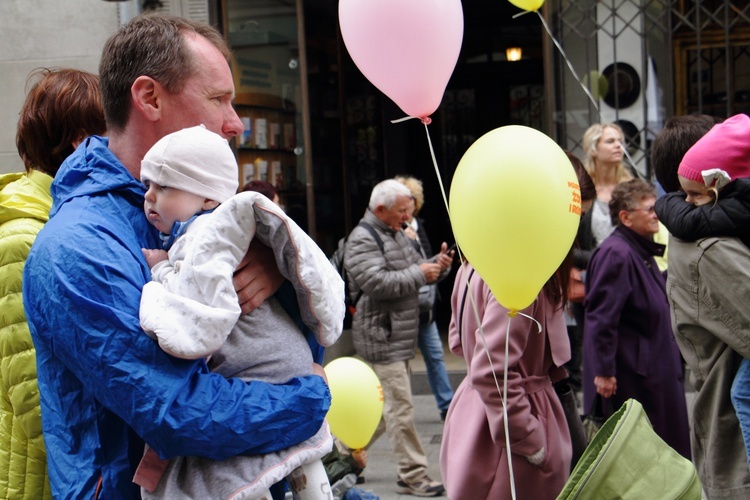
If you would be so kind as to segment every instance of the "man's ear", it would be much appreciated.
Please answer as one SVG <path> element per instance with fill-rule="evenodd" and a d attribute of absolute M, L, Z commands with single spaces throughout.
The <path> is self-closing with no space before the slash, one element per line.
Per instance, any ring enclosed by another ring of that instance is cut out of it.
<path fill-rule="evenodd" d="M 150 77 L 146 76 L 139 76 L 132 85 L 131 90 L 131 95 L 135 112 L 139 113 L 145 118 L 150 121 L 155 121 L 159 119 L 162 111 L 162 96 L 163 90 L 160 84 Z"/>
<path fill-rule="evenodd" d="M 219 202 L 206 198 L 204 201 L 203 206 L 203 210 L 210 210 L 219 206 Z"/>

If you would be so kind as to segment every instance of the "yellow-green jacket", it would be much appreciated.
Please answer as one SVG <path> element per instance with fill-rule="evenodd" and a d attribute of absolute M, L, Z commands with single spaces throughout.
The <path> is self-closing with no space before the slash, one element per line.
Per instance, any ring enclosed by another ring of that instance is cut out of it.
<path fill-rule="evenodd" d="M 47 221 L 52 202 L 50 192 L 51 177 L 38 171 L 0 175 L 0 499 L 34 499 L 51 498 L 46 466 L 46 455 L 42 433 L 35 353 L 23 308 L 21 288 L 24 263 L 37 234 Z"/>

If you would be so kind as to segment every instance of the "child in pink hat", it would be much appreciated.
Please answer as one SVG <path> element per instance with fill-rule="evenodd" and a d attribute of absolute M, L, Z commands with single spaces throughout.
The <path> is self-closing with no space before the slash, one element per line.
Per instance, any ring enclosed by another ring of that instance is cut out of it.
<path fill-rule="evenodd" d="M 678 169 L 678 179 L 683 190 L 687 195 L 686 201 L 697 206 L 716 201 L 722 188 L 736 179 L 750 177 L 750 117 L 745 114 L 738 114 L 715 126 L 686 153 Z"/>
<path fill-rule="evenodd" d="M 716 125 L 690 148 L 684 156 L 678 170 L 678 179 L 683 191 L 668 194 L 657 201 L 657 212 L 662 220 L 669 228 L 672 235 L 686 241 L 694 241 L 704 237 L 721 236 L 738 237 L 750 248 L 750 116 L 739 113 Z"/>

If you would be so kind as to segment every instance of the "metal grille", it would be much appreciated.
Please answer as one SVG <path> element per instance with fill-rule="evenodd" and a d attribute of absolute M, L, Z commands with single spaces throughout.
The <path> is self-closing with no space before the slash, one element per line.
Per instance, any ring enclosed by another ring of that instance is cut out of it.
<path fill-rule="evenodd" d="M 647 161 L 649 144 L 668 117 L 679 114 L 701 113 L 724 117 L 741 112 L 750 113 L 750 2 L 739 0 L 558 0 L 550 6 L 548 14 L 554 35 L 560 40 L 568 60 L 579 77 L 574 76 L 561 52 L 554 53 L 555 124 L 561 143 L 581 156 L 580 144 L 583 133 L 589 125 L 599 122 L 616 122 L 622 125 L 628 137 L 628 149 L 634 165 L 643 177 L 651 178 L 651 169 Z M 589 89 L 597 104 L 582 89 L 583 84 Z"/>

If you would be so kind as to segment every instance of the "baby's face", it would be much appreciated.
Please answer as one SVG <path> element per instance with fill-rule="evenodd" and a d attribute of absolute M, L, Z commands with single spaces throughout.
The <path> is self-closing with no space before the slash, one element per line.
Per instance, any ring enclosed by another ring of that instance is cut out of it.
<path fill-rule="evenodd" d="M 149 222 L 157 228 L 160 232 L 168 234 L 171 232 L 174 222 L 179 221 L 183 222 L 188 220 L 194 215 L 204 209 L 205 198 L 189 192 L 160 185 L 146 180 L 145 185 L 147 189 L 144 204 L 144 212 Z"/>
<path fill-rule="evenodd" d="M 713 195 L 704 184 L 690 180 L 682 176 L 678 176 L 678 179 L 683 191 L 687 194 L 686 201 L 697 206 L 703 205 L 714 201 Z"/>

